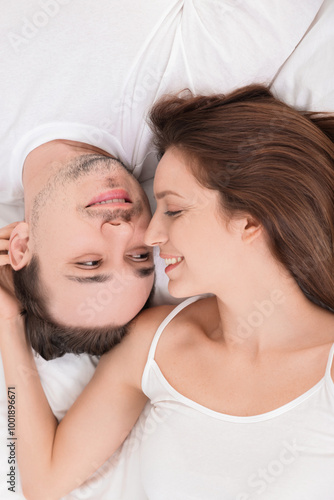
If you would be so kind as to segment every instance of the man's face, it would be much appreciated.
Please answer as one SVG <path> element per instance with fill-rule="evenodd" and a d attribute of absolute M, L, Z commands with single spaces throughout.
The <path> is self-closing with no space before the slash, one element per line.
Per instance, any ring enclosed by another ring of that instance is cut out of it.
<path fill-rule="evenodd" d="M 38 256 L 41 274 L 40 278 L 46 292 L 46 299 L 49 311 L 55 321 L 69 326 L 100 327 L 108 325 L 117 326 L 126 324 L 140 311 L 149 296 L 154 280 L 154 272 L 152 250 L 144 244 L 144 235 L 151 217 L 148 201 L 144 192 L 135 178 L 118 162 L 112 159 L 103 159 L 96 155 L 85 155 L 77 158 L 50 178 L 48 184 L 35 199 L 31 220 L 30 251 Z"/>

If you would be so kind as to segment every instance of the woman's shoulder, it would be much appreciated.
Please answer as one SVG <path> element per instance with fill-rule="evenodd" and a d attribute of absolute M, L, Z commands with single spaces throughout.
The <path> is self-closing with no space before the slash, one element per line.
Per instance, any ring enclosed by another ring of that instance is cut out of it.
<path fill-rule="evenodd" d="M 162 305 L 147 309 L 141 312 L 131 323 L 130 327 L 129 336 L 134 343 L 140 336 L 142 340 L 146 339 L 150 344 L 156 332 L 160 325 L 165 319 L 177 306 L 173 305 Z"/>
<path fill-rule="evenodd" d="M 111 351 L 119 350 L 118 356 L 123 359 L 123 362 L 129 366 L 131 366 L 131 370 L 135 370 L 137 380 L 141 379 L 141 376 L 146 364 L 150 348 L 156 332 L 163 321 L 173 310 L 176 306 L 168 305 L 164 305 L 147 309 L 138 314 L 130 323 L 127 335 L 122 339 L 121 343 Z"/>
<path fill-rule="evenodd" d="M 186 299 L 178 305 L 167 305 L 155 307 L 144 311 L 136 318 L 133 323 L 132 334 L 137 334 L 140 330 L 143 335 L 147 335 L 152 341 L 152 333 L 154 335 L 164 320 L 170 315 L 170 319 L 166 328 L 174 329 L 180 325 L 189 324 L 204 325 L 212 320 L 218 313 L 216 297 L 197 297 Z"/>
<path fill-rule="evenodd" d="M 147 362 L 151 345 L 157 331 L 164 320 L 178 307 L 179 307 L 177 314 L 173 316 L 166 328 L 166 333 L 172 343 L 175 336 L 180 340 L 176 343 L 176 347 L 185 335 L 188 336 L 188 332 L 193 331 L 196 325 L 206 322 L 215 307 L 213 300 L 204 298 L 188 305 L 184 303 L 184 307 L 170 305 L 165 305 L 151 308 L 143 311 L 132 321 L 127 335 L 122 339 L 121 343 L 113 348 L 110 352 L 103 356 L 105 363 L 119 363 L 131 379 L 133 385 L 139 386 L 144 369 Z M 178 332 L 184 332 L 179 336 Z"/>
<path fill-rule="evenodd" d="M 149 350 L 156 331 L 163 320 L 174 308 L 174 306 L 160 306 L 143 311 L 130 323 L 128 331 L 119 344 L 115 346 L 108 352 L 102 356 L 98 366 L 99 370 L 103 375 L 105 381 L 109 380 L 108 374 L 114 378 L 116 372 L 119 378 L 129 386 L 141 389 L 141 379 L 148 357 Z"/>
<path fill-rule="evenodd" d="M 143 311 L 131 322 L 130 335 L 134 335 L 138 333 L 138 331 L 142 331 L 150 336 L 148 332 L 155 333 L 163 321 L 174 311 L 177 314 L 173 314 L 173 325 L 192 318 L 196 321 L 197 316 L 201 316 L 205 311 L 211 310 L 216 303 L 215 297 L 198 296 L 188 298 L 176 305 L 163 305 L 150 308 Z"/>
<path fill-rule="evenodd" d="M 199 322 L 201 317 L 205 316 L 204 311 L 207 311 L 208 307 L 207 299 L 202 299 L 191 303 L 186 300 L 178 305 L 163 305 L 147 309 L 143 311 L 131 322 L 129 332 L 125 339 L 122 342 L 126 345 L 126 349 L 133 348 L 138 354 L 141 353 L 147 358 L 149 350 L 155 335 L 160 326 L 171 313 L 175 312 L 172 317 L 166 328 L 173 330 L 178 328 L 185 323 L 195 323 Z"/>
<path fill-rule="evenodd" d="M 200 345 L 208 338 L 212 338 L 219 325 L 219 316 L 216 297 L 199 297 L 192 302 L 186 301 L 180 305 L 177 314 L 173 314 L 169 321 L 164 325 L 164 329 L 160 332 L 162 335 L 159 341 L 159 350 L 167 348 L 173 351 L 184 348 L 188 349 L 190 345 L 193 347 Z"/>

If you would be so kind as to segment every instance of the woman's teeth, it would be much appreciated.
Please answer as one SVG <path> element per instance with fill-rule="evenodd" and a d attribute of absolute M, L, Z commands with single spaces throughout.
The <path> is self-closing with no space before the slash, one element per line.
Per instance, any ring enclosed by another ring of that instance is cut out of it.
<path fill-rule="evenodd" d="M 166 257 L 165 262 L 167 266 L 170 265 L 178 263 L 182 261 L 182 258 L 180 257 L 176 257 L 178 258 L 167 258 Z"/>

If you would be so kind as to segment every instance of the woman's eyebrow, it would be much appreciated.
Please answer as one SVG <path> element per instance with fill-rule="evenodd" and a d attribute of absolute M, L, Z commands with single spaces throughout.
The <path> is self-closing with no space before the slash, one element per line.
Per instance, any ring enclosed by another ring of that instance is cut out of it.
<path fill-rule="evenodd" d="M 155 198 L 157 199 L 161 199 L 168 195 L 174 195 L 184 199 L 185 198 L 181 195 L 173 191 L 169 190 L 164 190 L 166 191 L 159 192 L 155 194 Z"/>

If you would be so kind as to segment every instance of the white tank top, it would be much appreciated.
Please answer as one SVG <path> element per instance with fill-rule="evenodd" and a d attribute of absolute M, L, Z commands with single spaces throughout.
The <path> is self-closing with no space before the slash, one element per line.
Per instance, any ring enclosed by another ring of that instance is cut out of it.
<path fill-rule="evenodd" d="M 187 300 L 174 309 L 158 328 L 152 343 L 142 380 L 142 390 L 151 399 L 152 406 L 145 423 L 141 446 L 141 476 L 147 497 L 151 500 L 258 500 L 334 500 L 334 385 L 330 373 L 334 350 L 334 343 L 331 349 L 324 377 L 312 388 L 294 400 L 275 410 L 260 415 L 244 417 L 223 414 L 209 409 L 183 396 L 170 385 L 161 372 L 154 358 L 157 344 L 166 325 L 185 307 L 199 298 L 195 297 Z"/>

